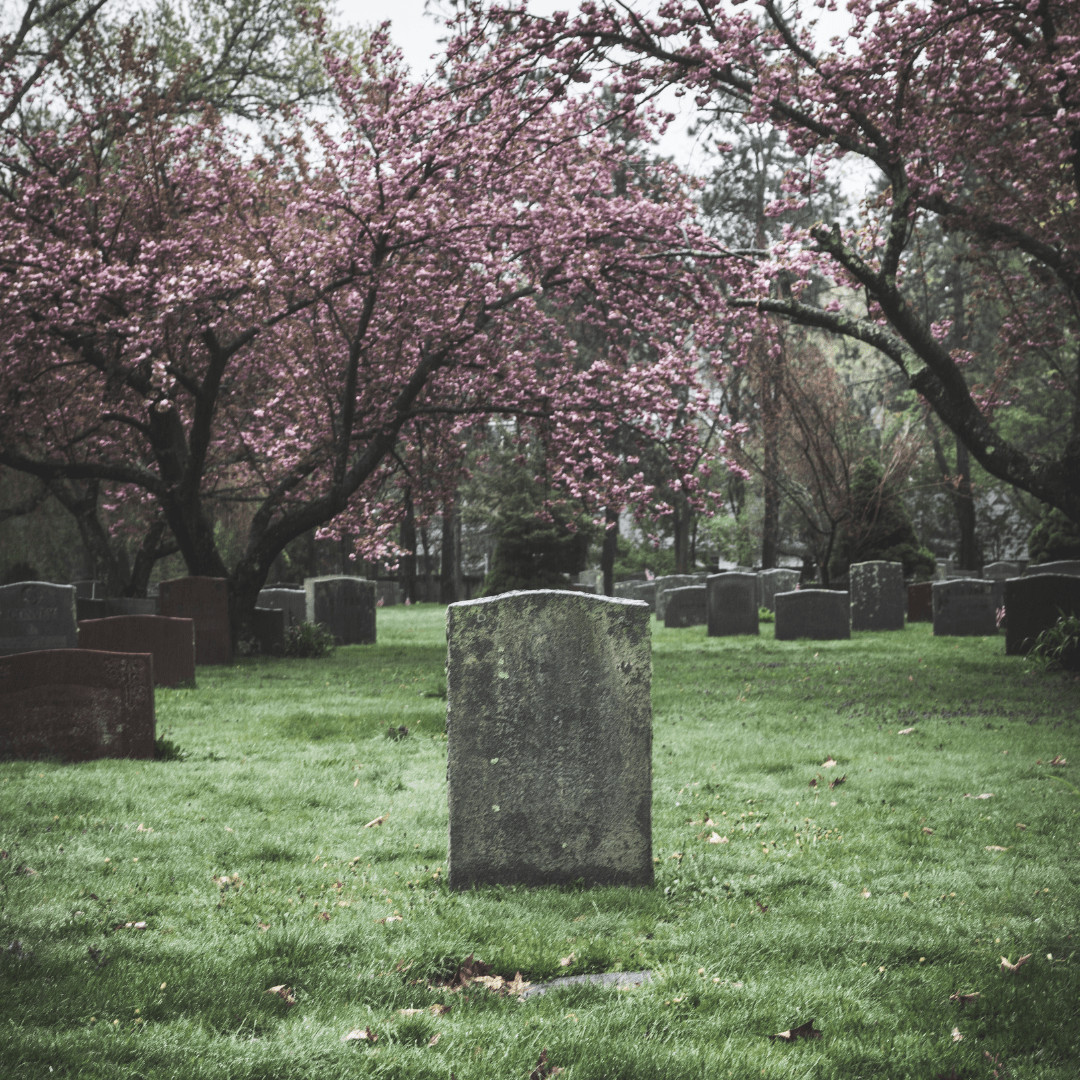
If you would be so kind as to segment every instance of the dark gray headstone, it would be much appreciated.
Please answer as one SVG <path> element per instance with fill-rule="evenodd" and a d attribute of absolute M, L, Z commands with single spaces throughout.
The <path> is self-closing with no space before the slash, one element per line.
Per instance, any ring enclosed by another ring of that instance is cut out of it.
<path fill-rule="evenodd" d="M 1022 568 L 1020 562 L 999 561 L 987 564 L 983 567 L 982 578 L 986 580 L 1004 580 L 1010 578 L 1022 576 Z"/>
<path fill-rule="evenodd" d="M 928 581 L 907 586 L 907 618 L 909 622 L 924 621 L 933 621 L 932 582 Z"/>
<path fill-rule="evenodd" d="M 376 617 L 375 582 L 355 577 L 338 575 L 305 579 L 307 621 L 325 626 L 339 645 L 371 644 L 376 642 Z"/>
<path fill-rule="evenodd" d="M 849 593 L 826 589 L 802 589 L 776 595 L 775 640 L 793 640 L 803 638 L 822 640 L 848 639 L 851 635 Z"/>
<path fill-rule="evenodd" d="M 666 591 L 665 626 L 669 628 L 682 628 L 707 625 L 706 601 L 707 586 L 703 585 L 692 585 Z"/>
<path fill-rule="evenodd" d="M 849 569 L 851 625 L 853 631 L 869 631 L 902 630 L 904 626 L 905 589 L 902 566 L 899 562 L 888 562 L 879 560 L 852 564 Z"/>
<path fill-rule="evenodd" d="M 759 572 L 757 576 L 758 584 L 758 606 L 766 608 L 771 611 L 775 611 L 775 603 L 774 598 L 777 592 L 794 591 L 800 582 L 800 572 L 792 569 L 775 568 Z"/>
<path fill-rule="evenodd" d="M 646 603 L 649 607 L 651 612 L 655 613 L 656 607 L 656 589 L 654 581 L 642 581 L 635 580 L 615 583 L 615 598 L 635 600 Z"/>
<path fill-rule="evenodd" d="M 933 583 L 933 632 L 935 636 L 984 636 L 997 634 L 995 582 L 980 579 L 966 578 Z"/>
<path fill-rule="evenodd" d="M 282 588 L 265 588 L 258 593 L 257 607 L 283 610 L 286 614 L 286 627 L 292 627 L 306 620 L 306 593 L 304 589 Z"/>
<path fill-rule="evenodd" d="M 654 582 L 655 590 L 655 613 L 658 620 L 664 621 L 666 617 L 667 593 L 675 589 L 699 584 L 694 575 L 667 575 L 656 578 Z"/>
<path fill-rule="evenodd" d="M 1080 560 L 1061 560 L 1059 561 L 1029 565 L 1023 572 L 1023 576 L 1059 575 L 1074 576 L 1080 576 Z"/>
<path fill-rule="evenodd" d="M 759 615 L 757 574 L 751 573 L 726 572 L 709 576 L 706 583 L 707 597 L 707 636 L 759 635 Z"/>
<path fill-rule="evenodd" d="M 142 598 L 111 598 L 106 601 L 109 616 L 140 615 L 146 615 L 155 616 L 159 615 L 159 600 L 157 596 Z"/>
<path fill-rule="evenodd" d="M 285 652 L 288 624 L 288 612 L 281 608 L 269 608 L 255 607 L 253 618 L 253 630 L 261 655 L 282 656 Z"/>
<path fill-rule="evenodd" d="M 76 599 L 105 599 L 105 593 L 103 585 L 95 580 L 86 579 L 73 582 L 71 584 L 76 590 Z"/>
<path fill-rule="evenodd" d="M 449 883 L 453 888 L 481 884 L 570 884 L 651 885 L 651 682 L 650 611 L 644 603 L 558 590 L 537 590 L 451 604 L 447 611 L 447 708 L 449 828 Z"/>
<path fill-rule="evenodd" d="M 76 604 L 77 619 L 80 623 L 84 620 L 106 618 L 109 614 L 109 600 L 77 597 Z"/>
<path fill-rule="evenodd" d="M 0 757 L 27 759 L 58 757 L 66 761 L 83 761 L 101 758 L 153 758 L 155 736 L 153 662 L 151 654 L 127 654 L 75 648 L 28 652 L 0 658 Z"/>
<path fill-rule="evenodd" d="M 73 649 L 77 647 L 76 588 L 70 585 L 61 585 L 45 582 L 19 582 L 0 587 L 0 655 L 52 649 Z"/>
<path fill-rule="evenodd" d="M 195 680 L 195 631 L 193 619 L 136 614 L 115 616 L 79 621 L 79 647 L 85 649 L 122 653 L 148 652 L 153 656 L 154 685 L 170 687 L 193 684 Z"/>
<path fill-rule="evenodd" d="M 232 655 L 228 600 L 228 584 L 226 579 L 203 576 L 191 576 L 161 582 L 159 588 L 158 607 L 161 615 L 174 618 L 191 618 L 195 623 L 196 663 L 202 665 L 223 665 L 231 663 Z"/>
<path fill-rule="evenodd" d="M 1007 617 L 1006 650 L 1007 655 L 1022 655 L 1027 653 L 1040 633 L 1056 624 L 1061 615 L 1080 615 L 1080 578 L 1070 575 L 1031 575 L 1005 581 L 1005 608 Z"/>

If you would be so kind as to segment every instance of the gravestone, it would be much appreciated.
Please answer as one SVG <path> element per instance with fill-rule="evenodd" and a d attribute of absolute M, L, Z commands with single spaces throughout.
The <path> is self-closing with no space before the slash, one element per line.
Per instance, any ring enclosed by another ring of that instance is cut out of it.
<path fill-rule="evenodd" d="M 651 612 L 655 613 L 656 607 L 656 590 L 654 581 L 633 580 L 615 583 L 615 598 L 636 600 L 647 604 Z"/>
<path fill-rule="evenodd" d="M 1032 575 L 1005 581 L 1005 609 L 1007 614 L 1006 655 L 1023 655 L 1027 653 L 1040 633 L 1056 624 L 1061 615 L 1080 615 L 1080 578 L 1072 575 Z"/>
<path fill-rule="evenodd" d="M 800 572 L 796 570 L 777 568 L 760 571 L 757 576 L 758 584 L 758 595 L 757 600 L 759 608 L 764 607 L 771 611 L 775 611 L 775 602 L 774 598 L 777 592 L 794 591 L 800 580 Z"/>
<path fill-rule="evenodd" d="M 107 607 L 107 614 L 111 616 L 134 615 L 149 615 L 156 616 L 160 614 L 158 597 L 135 598 L 129 597 L 122 598 L 111 598 L 106 601 Z"/>
<path fill-rule="evenodd" d="M 952 579 L 933 583 L 933 632 L 935 636 L 986 636 L 997 634 L 995 582 L 980 579 L 968 578 L 964 579 Z"/>
<path fill-rule="evenodd" d="M 109 600 L 104 598 L 96 599 L 76 596 L 76 613 L 78 622 L 90 619 L 106 618 L 109 614 Z"/>
<path fill-rule="evenodd" d="M 187 618 L 174 618 L 152 615 L 123 615 L 80 621 L 78 627 L 79 648 L 120 653 L 149 652 L 153 657 L 154 685 L 172 687 L 195 683 L 195 633 L 194 620 Z"/>
<path fill-rule="evenodd" d="M 376 581 L 376 604 L 383 606 L 394 606 L 401 603 L 401 587 L 399 583 L 395 581 Z"/>
<path fill-rule="evenodd" d="M 901 563 L 877 560 L 853 564 L 849 567 L 851 626 L 852 631 L 873 631 L 902 630 L 904 626 L 904 610 L 905 588 Z"/>
<path fill-rule="evenodd" d="M 201 576 L 192 576 L 160 582 L 158 601 L 160 615 L 168 617 L 193 619 L 195 628 L 196 663 L 200 665 L 221 665 L 230 663 L 232 658 L 231 637 L 229 619 L 227 583 L 226 579 Z"/>
<path fill-rule="evenodd" d="M 369 644 L 376 642 L 376 625 L 375 582 L 351 576 L 337 575 L 305 579 L 306 605 L 306 618 L 308 622 L 322 624 L 333 636 L 338 645 Z"/>
<path fill-rule="evenodd" d="M 70 583 L 76 590 L 76 599 L 105 599 L 105 592 L 103 584 L 95 580 L 86 579 L 73 582 Z"/>
<path fill-rule="evenodd" d="M 286 648 L 288 625 L 288 612 L 281 608 L 273 608 L 255 607 L 253 615 L 252 629 L 261 655 L 283 656 Z"/>
<path fill-rule="evenodd" d="M 651 885 L 651 678 L 650 613 L 645 603 L 557 590 L 536 590 L 452 604 L 447 609 L 447 702 L 449 837 L 448 883 L 457 889 L 475 884 L 566 884 Z"/>
<path fill-rule="evenodd" d="M 693 575 L 666 575 L 655 579 L 654 583 L 655 591 L 655 612 L 657 619 L 662 621 L 666 618 L 667 593 L 675 589 L 699 584 Z"/>
<path fill-rule="evenodd" d="M 709 576 L 706 584 L 707 636 L 758 635 L 759 629 L 758 583 L 756 575 L 752 573 L 725 572 Z"/>
<path fill-rule="evenodd" d="M 933 582 L 927 581 L 907 586 L 907 616 L 908 622 L 925 621 L 933 621 L 933 611 L 932 590 Z"/>
<path fill-rule="evenodd" d="M 983 569 L 982 578 L 986 580 L 1004 580 L 1009 578 L 1022 576 L 1022 568 L 1019 562 L 999 561 L 985 565 Z"/>
<path fill-rule="evenodd" d="M 1063 560 L 1028 566 L 1023 572 L 1023 576 L 1038 576 L 1051 574 L 1055 575 L 1080 576 L 1080 560 Z"/>
<path fill-rule="evenodd" d="M 259 592 L 257 600 L 257 608 L 282 609 L 286 614 L 286 628 L 298 625 L 306 619 L 306 593 L 304 589 L 282 588 L 265 588 Z"/>
<path fill-rule="evenodd" d="M 664 623 L 667 628 L 684 628 L 694 626 L 703 626 L 707 623 L 706 600 L 707 585 L 692 585 L 669 590 L 666 594 L 667 600 Z"/>
<path fill-rule="evenodd" d="M 20 582 L 0 587 L 0 656 L 24 652 L 55 649 L 73 649 L 77 647 L 76 590 L 74 586 L 40 582 Z"/>
<path fill-rule="evenodd" d="M 776 640 L 793 640 L 804 638 L 819 640 L 850 639 L 851 632 L 849 594 L 829 589 L 802 589 L 795 591 L 776 594 L 776 606 L 774 636 Z"/>
<path fill-rule="evenodd" d="M 155 734 L 153 660 L 151 654 L 114 653 L 75 648 L 28 652 L 0 658 L 0 757 L 27 759 L 56 756 L 66 761 L 85 761 L 100 758 L 153 758 Z"/>

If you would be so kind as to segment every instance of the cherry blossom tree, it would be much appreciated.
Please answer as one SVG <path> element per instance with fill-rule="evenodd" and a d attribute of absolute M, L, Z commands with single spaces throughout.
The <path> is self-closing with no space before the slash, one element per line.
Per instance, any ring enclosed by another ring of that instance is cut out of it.
<path fill-rule="evenodd" d="M 499 417 L 542 428 L 551 481 L 573 498 L 603 490 L 603 501 L 663 508 L 649 484 L 611 449 L 613 432 L 630 424 L 668 448 L 674 462 L 695 457 L 698 357 L 714 342 L 715 275 L 672 252 L 702 243 L 689 194 L 675 170 L 655 164 L 652 196 L 613 185 L 625 151 L 608 136 L 596 99 L 506 68 L 499 56 L 460 57 L 427 84 L 410 81 L 382 30 L 359 67 L 328 49 L 325 62 L 343 122 L 323 125 L 285 114 L 262 145 L 230 130 L 210 108 L 198 118 L 172 107 L 135 46 L 124 56 L 102 56 L 112 94 L 86 96 L 62 84 L 64 125 L 35 134 L 8 126 L 0 137 L 0 463 L 47 481 L 99 481 L 163 519 L 191 572 L 229 578 L 235 631 L 245 627 L 272 561 L 288 542 L 314 527 L 353 530 L 366 559 L 391 551 L 400 490 L 425 477 L 432 506 L 453 490 L 470 431 Z M 244 551 L 226 566 L 209 511 L 215 497 L 248 501 L 252 518 Z M 606 335 L 605 355 L 584 362 L 557 312 L 570 310 Z M 19 93 L 18 78 L 0 71 L 0 86 Z"/>
<path fill-rule="evenodd" d="M 775 315 L 862 341 L 880 350 L 989 473 L 1080 520 L 1080 6 L 1071 0 L 938 0 L 930 4 L 849 0 L 850 34 L 821 47 L 798 5 L 786 9 L 773 0 L 743 7 L 720 0 L 664 0 L 654 15 L 617 0 L 589 0 L 576 16 L 531 17 L 521 8 L 473 6 L 470 24 L 460 23 L 459 47 L 465 48 L 485 16 L 517 41 L 513 64 L 525 58 L 573 83 L 601 77 L 624 109 L 634 107 L 666 87 L 693 97 L 700 109 L 735 108 L 750 122 L 775 125 L 807 164 L 791 170 L 775 214 L 804 204 L 837 163 L 860 159 L 885 185 L 868 198 L 860 225 L 846 228 L 830 220 L 791 230 L 766 252 L 721 252 L 732 312 Z M 913 253 L 930 225 L 946 230 L 979 283 L 966 302 L 997 308 L 1001 328 L 989 355 L 973 366 L 971 344 L 950 340 L 954 311 L 923 315 L 915 299 L 921 284 Z M 1024 407 L 1016 386 L 1035 375 L 1068 401 L 1068 421 L 1059 427 L 1046 423 L 1038 447 L 1027 447 L 1010 438 L 1010 409 Z M 819 273 L 844 291 L 820 303 L 806 295 L 806 283 Z M 835 0 L 817 0 L 816 6 L 835 11 Z M 754 268 L 737 267 L 738 259 L 757 259 Z"/>

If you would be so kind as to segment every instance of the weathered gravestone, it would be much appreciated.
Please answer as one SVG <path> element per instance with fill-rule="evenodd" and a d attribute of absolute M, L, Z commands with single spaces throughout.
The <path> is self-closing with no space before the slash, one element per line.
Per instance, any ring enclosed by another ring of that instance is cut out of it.
<path fill-rule="evenodd" d="M 669 628 L 682 628 L 707 625 L 706 599 L 707 585 L 692 585 L 666 591 L 665 626 Z"/>
<path fill-rule="evenodd" d="M 779 592 L 794 591 L 800 582 L 800 572 L 796 570 L 777 568 L 762 571 L 757 574 L 758 588 L 758 595 L 757 600 L 759 608 L 764 607 L 771 611 L 775 611 L 775 595 Z"/>
<path fill-rule="evenodd" d="M 92 579 L 81 580 L 70 583 L 76 590 L 76 599 L 105 599 L 105 591 L 102 583 Z"/>
<path fill-rule="evenodd" d="M 306 605 L 306 617 L 308 622 L 321 624 L 331 633 L 338 644 L 370 644 L 376 642 L 376 621 L 375 582 L 351 576 L 325 576 L 305 579 Z"/>
<path fill-rule="evenodd" d="M 153 659 L 149 653 L 126 654 L 75 648 L 28 652 L 0 658 L 0 757 L 27 759 L 56 756 L 66 761 L 84 761 L 99 758 L 153 758 L 155 733 Z"/>
<path fill-rule="evenodd" d="M 658 620 L 664 621 L 666 617 L 666 610 L 668 599 L 668 593 L 676 589 L 700 584 L 693 575 L 666 575 L 655 579 L 655 613 Z"/>
<path fill-rule="evenodd" d="M 706 583 L 707 597 L 707 636 L 759 635 L 759 616 L 757 576 L 752 573 L 728 572 L 709 576 Z"/>
<path fill-rule="evenodd" d="M 1009 578 L 1022 576 L 1022 569 L 1020 563 L 1007 561 L 997 561 L 983 566 L 982 578 L 986 580 L 1004 580 Z"/>
<path fill-rule="evenodd" d="M 260 653 L 264 655 L 280 656 L 284 655 L 287 639 L 288 624 L 287 620 L 288 614 L 284 609 L 256 607 L 253 614 L 252 628 Z"/>
<path fill-rule="evenodd" d="M 447 701 L 449 836 L 448 882 L 454 888 L 480 884 L 568 884 L 651 885 L 651 683 L 650 614 L 645 603 L 557 590 L 537 590 L 451 604 L 447 612 Z"/>
<path fill-rule="evenodd" d="M 804 589 L 776 595 L 775 640 L 792 640 L 803 638 L 822 640 L 847 639 L 851 637 L 850 605 L 848 593 L 829 589 Z"/>
<path fill-rule="evenodd" d="M 933 621 L 932 582 L 928 581 L 907 586 L 907 618 L 909 622 L 924 621 Z"/>
<path fill-rule="evenodd" d="M 283 610 L 286 614 L 286 628 L 298 625 L 306 620 L 306 593 L 304 589 L 282 588 L 265 588 L 259 592 L 257 600 L 257 607 Z"/>
<path fill-rule="evenodd" d="M 614 587 L 616 598 L 636 600 L 647 604 L 651 612 L 655 613 L 656 607 L 656 589 L 654 581 L 645 581 L 633 580 L 615 583 Z"/>
<path fill-rule="evenodd" d="M 192 576 L 160 582 L 158 605 L 161 616 L 193 619 L 195 628 L 196 663 L 200 665 L 223 665 L 231 662 L 232 654 L 228 604 L 228 591 L 226 579 L 201 576 Z"/>
<path fill-rule="evenodd" d="M 960 578 L 933 583 L 933 632 L 935 636 L 984 636 L 997 634 L 995 582 L 970 578 Z"/>
<path fill-rule="evenodd" d="M 77 647 L 76 590 L 74 586 L 39 582 L 20 582 L 0 587 L 0 655 L 51 649 L 72 649 Z"/>
<path fill-rule="evenodd" d="M 1040 633 L 1056 624 L 1062 615 L 1080 615 L 1080 577 L 1069 575 L 1034 575 L 1005 581 L 1005 608 L 1007 616 L 1006 655 L 1022 655 L 1027 653 Z"/>
<path fill-rule="evenodd" d="M 855 631 L 872 631 L 903 630 L 905 590 L 902 565 L 897 562 L 888 562 L 879 560 L 852 564 L 849 569 L 851 629 Z"/>
<path fill-rule="evenodd" d="M 109 600 L 105 598 L 96 599 L 76 596 L 76 613 L 78 622 L 90 619 L 106 618 L 109 614 Z"/>
<path fill-rule="evenodd" d="M 1029 566 L 1023 571 L 1023 576 L 1060 575 L 1073 576 L 1080 576 L 1080 560 L 1063 560 Z"/>
<path fill-rule="evenodd" d="M 120 653 L 150 652 L 153 657 L 154 685 L 170 687 L 195 683 L 195 629 L 193 620 L 152 615 L 123 615 L 90 620 L 79 621 L 79 648 Z"/>
<path fill-rule="evenodd" d="M 107 614 L 111 616 L 134 615 L 149 615 L 156 616 L 160 614 L 158 597 L 135 598 L 128 597 L 122 598 L 110 598 L 106 601 L 107 607 Z"/>

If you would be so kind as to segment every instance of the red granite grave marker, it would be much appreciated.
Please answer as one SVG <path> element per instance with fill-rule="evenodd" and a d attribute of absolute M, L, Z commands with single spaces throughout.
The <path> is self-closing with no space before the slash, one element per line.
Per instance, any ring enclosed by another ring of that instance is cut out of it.
<path fill-rule="evenodd" d="M 221 665 L 231 663 L 232 656 L 228 604 L 228 589 L 226 579 L 196 576 L 160 582 L 159 609 L 161 616 L 193 619 L 195 626 L 196 663 L 200 665 Z"/>
<path fill-rule="evenodd" d="M 79 648 L 122 653 L 149 652 L 154 656 L 154 685 L 170 687 L 193 683 L 195 679 L 195 639 L 194 620 L 187 618 L 174 618 L 150 615 L 126 615 L 79 621 Z"/>

